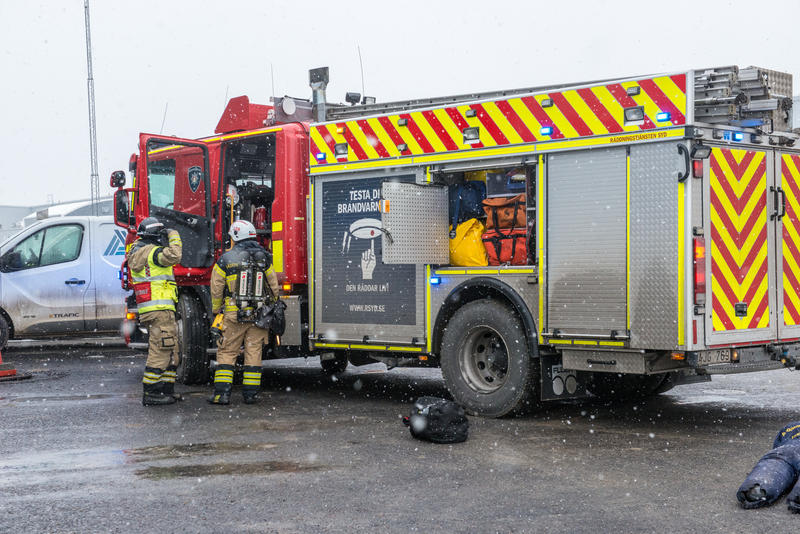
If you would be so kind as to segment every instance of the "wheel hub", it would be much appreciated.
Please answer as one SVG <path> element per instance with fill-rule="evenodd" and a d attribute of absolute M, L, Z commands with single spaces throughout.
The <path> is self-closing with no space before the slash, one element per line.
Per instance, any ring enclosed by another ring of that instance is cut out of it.
<path fill-rule="evenodd" d="M 501 388 L 506 381 L 508 370 L 508 352 L 505 342 L 498 332 L 489 326 L 485 325 L 473 328 L 466 337 L 459 354 L 459 364 L 462 374 L 470 388 L 481 393 L 491 393 Z"/>

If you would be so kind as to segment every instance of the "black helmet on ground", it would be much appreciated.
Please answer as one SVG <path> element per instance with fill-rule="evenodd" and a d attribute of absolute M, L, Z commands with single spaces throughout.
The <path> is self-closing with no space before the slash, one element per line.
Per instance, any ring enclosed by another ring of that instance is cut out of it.
<path fill-rule="evenodd" d="M 137 231 L 137 236 L 143 239 L 160 240 L 164 226 L 159 220 L 154 217 L 146 217 L 139 225 Z"/>

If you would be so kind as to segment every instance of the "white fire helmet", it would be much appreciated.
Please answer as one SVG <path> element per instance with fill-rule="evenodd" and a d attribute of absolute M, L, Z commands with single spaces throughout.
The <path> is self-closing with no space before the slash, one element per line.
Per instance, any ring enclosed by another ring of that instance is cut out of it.
<path fill-rule="evenodd" d="M 235 242 L 241 241 L 247 239 L 251 239 L 256 238 L 256 230 L 251 222 L 244 220 L 237 220 L 231 225 L 228 233 Z"/>

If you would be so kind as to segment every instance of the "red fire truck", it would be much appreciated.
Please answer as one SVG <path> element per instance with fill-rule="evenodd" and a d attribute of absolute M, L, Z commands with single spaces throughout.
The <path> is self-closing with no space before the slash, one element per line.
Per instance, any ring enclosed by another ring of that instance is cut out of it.
<path fill-rule="evenodd" d="M 114 173 L 115 219 L 134 238 L 134 228 L 145 216 L 155 216 L 182 234 L 185 255 L 176 269 L 183 357 L 179 378 L 186 383 L 206 381 L 211 357 L 209 279 L 214 260 L 230 246 L 226 230 L 235 218 L 253 221 L 260 241 L 272 252 L 287 309 L 287 332 L 264 348 L 266 358 L 319 355 L 325 369 L 335 373 L 350 363 L 440 366 L 448 391 L 472 413 L 497 417 L 554 399 L 658 393 L 684 381 L 709 380 L 711 375 L 800 366 L 800 154 L 797 131 L 791 132 L 792 79 L 789 74 L 753 67 L 729 66 L 580 83 L 378 104 L 348 93 L 349 107 L 326 102 L 327 68 L 311 70 L 312 100 L 278 98 L 268 107 L 241 97 L 231 99 L 212 137 L 196 140 L 141 134 L 138 154 L 131 158 L 132 187 L 125 189 L 125 173 Z M 449 254 L 461 201 L 448 202 L 474 180 L 484 182 L 489 197 L 518 199 L 511 229 L 500 232 L 522 250 L 501 262 L 458 263 Z M 135 323 L 135 302 L 128 298 L 130 343 L 142 342 L 144 333 Z"/>

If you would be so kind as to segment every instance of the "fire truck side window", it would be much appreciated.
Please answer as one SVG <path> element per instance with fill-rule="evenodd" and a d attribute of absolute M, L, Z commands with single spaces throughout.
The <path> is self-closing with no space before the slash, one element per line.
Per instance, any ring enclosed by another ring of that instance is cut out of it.
<path fill-rule="evenodd" d="M 204 156 L 201 149 L 194 147 L 182 147 L 165 154 L 156 154 L 148 159 L 148 186 L 151 207 L 163 208 L 188 214 L 206 216 L 204 169 Z"/>
<path fill-rule="evenodd" d="M 175 160 L 171 159 L 167 159 L 159 161 L 153 161 L 149 162 L 148 174 L 149 180 L 148 186 L 150 195 L 150 205 L 158 207 L 172 209 L 174 205 L 175 175 Z"/>

